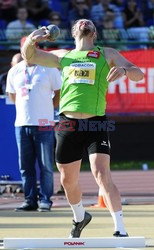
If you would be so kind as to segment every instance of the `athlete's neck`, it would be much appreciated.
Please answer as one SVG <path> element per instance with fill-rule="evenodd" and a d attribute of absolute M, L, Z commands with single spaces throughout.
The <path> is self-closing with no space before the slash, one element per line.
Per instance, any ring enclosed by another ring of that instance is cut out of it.
<path fill-rule="evenodd" d="M 95 47 L 94 46 L 93 40 L 88 37 L 89 38 L 76 39 L 76 50 L 79 51 L 86 51 L 91 50 Z"/>

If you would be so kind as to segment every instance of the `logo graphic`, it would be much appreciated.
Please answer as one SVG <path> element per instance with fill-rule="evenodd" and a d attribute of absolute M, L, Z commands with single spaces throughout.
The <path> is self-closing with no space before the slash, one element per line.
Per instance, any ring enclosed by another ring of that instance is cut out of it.
<path fill-rule="evenodd" d="M 88 52 L 87 56 L 90 57 L 92 57 L 98 59 L 100 55 L 100 52 L 96 51 L 91 51 L 89 52 Z"/>
<path fill-rule="evenodd" d="M 101 145 L 106 146 L 108 146 L 107 142 L 105 141 L 104 140 L 101 144 Z"/>
<path fill-rule="evenodd" d="M 80 246 L 83 245 L 81 246 L 85 245 L 85 242 L 64 242 L 64 245 L 72 246 L 76 245 L 74 246 Z"/>

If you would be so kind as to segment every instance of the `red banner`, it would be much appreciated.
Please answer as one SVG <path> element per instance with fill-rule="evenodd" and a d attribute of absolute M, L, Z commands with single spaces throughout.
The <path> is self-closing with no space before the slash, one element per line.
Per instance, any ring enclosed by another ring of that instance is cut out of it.
<path fill-rule="evenodd" d="M 141 70 L 145 73 L 145 77 L 142 81 L 138 82 L 131 81 L 126 76 L 116 81 L 110 83 L 107 95 L 107 113 L 154 113 L 154 49 L 150 49 L 148 50 L 137 50 L 121 52 L 121 54 L 125 57 L 130 61 L 141 68 Z"/>

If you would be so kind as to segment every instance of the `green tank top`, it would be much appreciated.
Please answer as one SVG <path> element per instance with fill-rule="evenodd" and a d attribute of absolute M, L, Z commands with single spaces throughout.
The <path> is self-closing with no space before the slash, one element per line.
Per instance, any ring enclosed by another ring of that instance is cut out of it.
<path fill-rule="evenodd" d="M 68 52 L 61 60 L 61 67 L 63 71 L 62 75 L 63 81 L 60 96 L 60 113 L 67 111 L 86 113 L 93 114 L 91 115 L 101 116 L 105 114 L 106 104 L 106 94 L 108 86 L 108 81 L 107 83 L 106 77 L 109 71 L 109 66 L 104 56 L 103 48 L 96 47 L 91 51 L 79 51 L 73 50 Z"/>

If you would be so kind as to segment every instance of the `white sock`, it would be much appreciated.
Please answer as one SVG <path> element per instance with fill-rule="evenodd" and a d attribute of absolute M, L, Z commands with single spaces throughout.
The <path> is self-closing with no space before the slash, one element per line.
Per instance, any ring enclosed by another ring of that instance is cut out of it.
<path fill-rule="evenodd" d="M 115 230 L 115 231 L 119 231 L 120 233 L 125 235 L 126 233 L 126 232 L 123 221 L 123 212 L 121 211 L 116 211 L 118 212 L 112 212 L 111 214 L 114 222 Z"/>
<path fill-rule="evenodd" d="M 74 219 L 75 222 L 80 222 L 84 219 L 85 211 L 85 210 L 82 204 L 82 200 L 77 204 L 73 204 L 75 205 L 70 204 L 72 211 L 73 211 Z"/>

